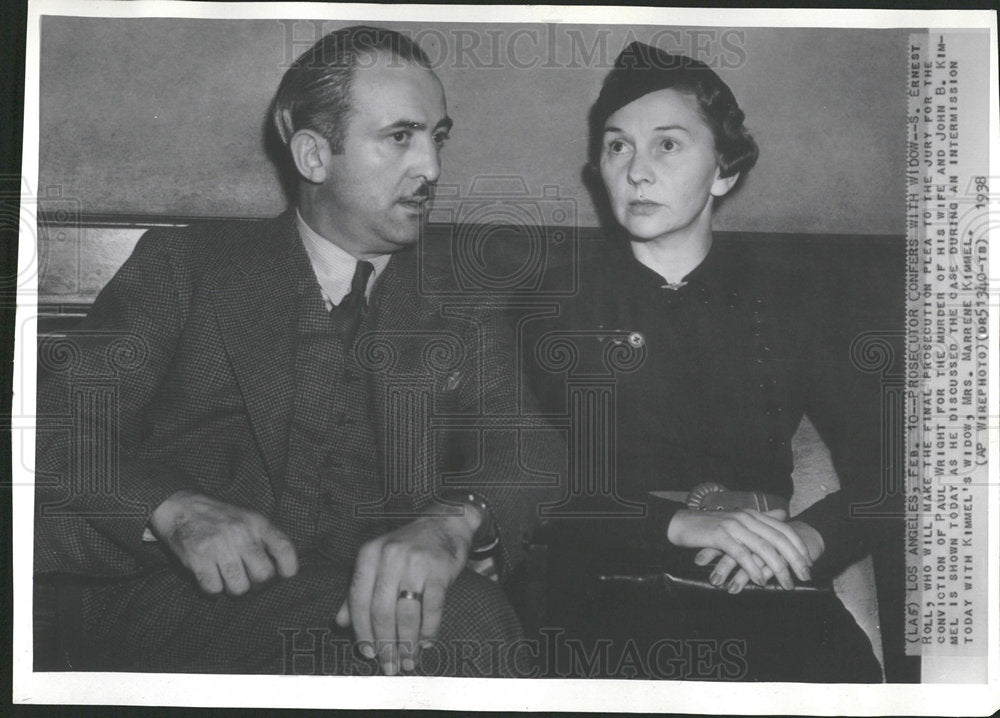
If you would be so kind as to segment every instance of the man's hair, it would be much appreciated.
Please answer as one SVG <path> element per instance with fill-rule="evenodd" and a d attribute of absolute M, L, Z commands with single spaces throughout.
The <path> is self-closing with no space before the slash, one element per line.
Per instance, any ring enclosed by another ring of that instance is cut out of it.
<path fill-rule="evenodd" d="M 272 108 L 272 119 L 278 135 L 286 146 L 295 132 L 304 129 L 315 130 L 328 141 L 332 152 L 342 153 L 347 118 L 351 110 L 351 88 L 355 68 L 366 58 L 372 58 L 380 52 L 387 53 L 398 60 L 417 64 L 430 69 L 429 60 L 421 48 L 408 38 L 396 31 L 369 26 L 352 26 L 328 33 L 298 58 L 282 77 Z"/>
<path fill-rule="evenodd" d="M 605 122 L 615 111 L 650 92 L 668 88 L 693 95 L 697 100 L 700 113 L 712 131 L 719 160 L 720 173 L 723 178 L 739 173 L 741 181 L 756 162 L 759 153 L 757 144 L 744 125 L 744 115 L 728 85 L 704 63 L 682 55 L 674 55 L 640 42 L 632 42 L 617 58 L 613 69 L 606 78 L 599 97 L 590 114 L 590 136 L 589 159 L 592 168 L 598 168 Z"/>

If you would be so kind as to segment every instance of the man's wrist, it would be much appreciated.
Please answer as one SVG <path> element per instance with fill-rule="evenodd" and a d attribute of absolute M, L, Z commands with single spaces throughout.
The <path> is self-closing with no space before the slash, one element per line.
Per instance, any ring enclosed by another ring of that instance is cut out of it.
<path fill-rule="evenodd" d="M 449 491 L 442 494 L 440 498 L 447 504 L 460 506 L 462 510 L 461 517 L 472 530 L 470 541 L 470 548 L 473 553 L 491 550 L 499 542 L 499 534 L 492 514 L 486 501 L 476 493 L 465 491 Z"/>
<path fill-rule="evenodd" d="M 448 534 L 461 537 L 468 545 L 471 551 L 476 530 L 478 518 L 471 517 L 466 514 L 460 515 L 441 515 L 433 516 L 434 519 L 441 522 Z"/>
<path fill-rule="evenodd" d="M 152 536 L 153 540 L 164 539 L 174 526 L 180 506 L 180 502 L 189 497 L 199 493 L 192 489 L 182 489 L 173 493 L 157 506 L 151 513 L 147 521 L 147 529 Z M 147 540 L 145 530 L 143 540 Z"/>

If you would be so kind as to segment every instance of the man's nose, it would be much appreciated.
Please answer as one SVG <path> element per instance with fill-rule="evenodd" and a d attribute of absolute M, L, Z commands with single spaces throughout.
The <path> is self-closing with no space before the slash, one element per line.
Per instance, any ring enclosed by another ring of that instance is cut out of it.
<path fill-rule="evenodd" d="M 415 154 L 411 171 L 414 176 L 421 177 L 428 183 L 436 182 L 440 174 L 441 167 L 440 158 L 440 149 L 432 137 L 428 137 L 419 143 L 415 150 Z"/>

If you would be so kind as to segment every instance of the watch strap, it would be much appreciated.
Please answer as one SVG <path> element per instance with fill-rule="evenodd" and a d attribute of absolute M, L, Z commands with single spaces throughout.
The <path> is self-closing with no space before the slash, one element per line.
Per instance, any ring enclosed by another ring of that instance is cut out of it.
<path fill-rule="evenodd" d="M 445 491 L 439 496 L 448 504 L 461 504 L 474 507 L 480 513 L 482 520 L 473 537 L 470 552 L 470 559 L 480 559 L 492 555 L 499 543 L 499 533 L 493 514 L 485 500 L 480 495 L 470 491 Z"/>

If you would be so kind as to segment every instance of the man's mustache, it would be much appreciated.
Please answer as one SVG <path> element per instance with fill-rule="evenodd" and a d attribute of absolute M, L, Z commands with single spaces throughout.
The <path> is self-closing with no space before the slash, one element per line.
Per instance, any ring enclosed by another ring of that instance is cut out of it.
<path fill-rule="evenodd" d="M 402 201 L 425 201 L 431 199 L 433 194 L 433 185 L 429 183 L 423 183 L 411 195 L 404 197 Z"/>

